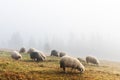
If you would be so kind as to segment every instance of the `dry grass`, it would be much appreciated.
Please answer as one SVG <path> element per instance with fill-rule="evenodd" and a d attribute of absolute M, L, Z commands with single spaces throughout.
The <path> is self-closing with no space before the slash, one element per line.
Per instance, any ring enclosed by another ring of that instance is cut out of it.
<path fill-rule="evenodd" d="M 70 72 L 72 71 L 69 69 L 67 69 L 67 73 L 63 73 L 63 70 L 59 68 L 59 59 L 61 58 L 55 57 L 47 57 L 47 60 L 43 62 L 34 62 L 30 59 L 28 54 L 21 54 L 23 55 L 23 59 L 19 61 L 18 61 L 11 59 L 10 54 L 7 52 L 0 52 L 0 80 L 120 80 L 120 76 L 119 72 L 120 68 L 117 66 L 120 66 L 119 63 L 118 63 L 103 61 L 99 67 L 98 66 L 90 65 L 85 65 L 86 69 L 85 73 L 83 74 L 81 74 L 77 71 Z M 113 65 L 114 63 L 114 67 Z"/>

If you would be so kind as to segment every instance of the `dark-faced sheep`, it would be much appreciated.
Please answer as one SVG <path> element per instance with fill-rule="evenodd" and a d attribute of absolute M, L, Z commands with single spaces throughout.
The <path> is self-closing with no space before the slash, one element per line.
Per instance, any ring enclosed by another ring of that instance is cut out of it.
<path fill-rule="evenodd" d="M 15 51 L 14 50 L 11 54 L 11 57 L 16 60 L 18 60 L 22 58 L 22 56 L 19 52 Z"/>
<path fill-rule="evenodd" d="M 31 52 L 30 54 L 30 58 L 34 60 L 35 61 L 39 62 L 40 61 L 44 61 L 45 59 L 42 54 L 43 53 L 37 52 Z"/>
<path fill-rule="evenodd" d="M 22 47 L 19 52 L 20 53 L 25 53 L 26 51 L 27 50 L 23 47 Z"/>
<path fill-rule="evenodd" d="M 82 65 L 78 59 L 68 56 L 63 56 L 60 60 L 60 68 L 64 68 L 63 69 L 65 73 L 65 68 L 68 67 L 73 68 L 71 69 L 76 69 L 80 71 L 80 73 L 83 73 L 85 71 L 85 67 Z"/>
<path fill-rule="evenodd" d="M 51 56 L 57 56 L 58 58 L 59 54 L 57 50 L 52 50 L 51 52 Z"/>
<path fill-rule="evenodd" d="M 60 52 L 59 55 L 61 57 L 65 56 L 67 54 L 64 52 Z"/>
<path fill-rule="evenodd" d="M 99 61 L 96 57 L 92 56 L 87 56 L 86 58 L 86 62 L 89 63 L 90 63 L 94 64 L 99 65 Z"/>
<path fill-rule="evenodd" d="M 34 60 L 35 61 L 44 61 L 46 59 L 46 55 L 41 51 L 38 50 L 34 48 L 30 48 L 28 51 L 29 55 L 30 53 L 30 58 Z"/>

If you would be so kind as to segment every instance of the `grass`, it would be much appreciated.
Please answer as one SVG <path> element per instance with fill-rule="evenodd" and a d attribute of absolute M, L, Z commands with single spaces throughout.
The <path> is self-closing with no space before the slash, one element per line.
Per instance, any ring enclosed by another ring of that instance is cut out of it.
<path fill-rule="evenodd" d="M 22 54 L 23 58 L 22 60 L 14 60 L 10 57 L 10 53 L 8 52 L 0 52 L 0 80 L 120 80 L 120 74 L 118 70 L 118 73 L 116 72 L 118 69 L 117 70 L 113 69 L 112 64 L 110 65 L 105 65 L 105 62 L 103 63 L 98 67 L 99 66 L 89 65 L 85 65 L 86 69 L 86 71 L 82 74 L 81 74 L 77 71 L 75 71 L 71 72 L 71 71 L 68 67 L 67 69 L 67 73 L 63 73 L 63 70 L 59 68 L 59 62 L 60 58 L 56 57 L 54 57 L 48 56 L 46 61 L 42 62 L 36 62 L 32 61 L 29 57 L 29 54 L 24 53 Z M 114 73 L 115 72 L 117 73 Z"/>

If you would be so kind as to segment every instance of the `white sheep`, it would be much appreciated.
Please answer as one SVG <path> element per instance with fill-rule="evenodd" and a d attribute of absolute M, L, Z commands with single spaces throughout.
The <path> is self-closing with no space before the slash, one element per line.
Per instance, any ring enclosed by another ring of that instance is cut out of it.
<path fill-rule="evenodd" d="M 77 58 L 79 61 L 85 63 L 86 61 L 82 58 L 78 57 L 80 58 Z"/>
<path fill-rule="evenodd" d="M 60 52 L 59 55 L 61 57 L 65 56 L 67 54 L 64 52 Z"/>
<path fill-rule="evenodd" d="M 90 63 L 94 64 L 99 65 L 99 61 L 96 57 L 92 56 L 87 56 L 86 58 L 86 62 L 89 63 Z"/>
<path fill-rule="evenodd" d="M 40 53 L 44 60 L 46 59 L 46 55 L 41 51 L 37 51 Z"/>
<path fill-rule="evenodd" d="M 16 60 L 22 59 L 22 56 L 19 52 L 15 51 L 14 51 L 11 53 L 11 57 Z"/>
<path fill-rule="evenodd" d="M 32 53 L 30 52 L 38 51 L 34 48 L 30 48 L 27 52 L 28 53 Z"/>
<path fill-rule="evenodd" d="M 77 69 L 81 72 L 79 73 L 83 73 L 85 70 L 85 68 L 80 62 L 77 58 L 75 58 L 68 56 L 63 56 L 60 60 L 60 68 L 64 68 L 63 69 L 65 73 L 65 68 L 68 67 L 72 68 L 73 71 L 73 69 Z"/>

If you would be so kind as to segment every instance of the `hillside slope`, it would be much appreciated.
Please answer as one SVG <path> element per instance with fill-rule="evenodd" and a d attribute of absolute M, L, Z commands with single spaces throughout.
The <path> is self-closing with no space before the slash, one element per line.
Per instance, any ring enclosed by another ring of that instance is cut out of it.
<path fill-rule="evenodd" d="M 5 52 L 1 51 L 0 54 L 0 80 L 120 80 L 120 63 L 108 61 L 101 61 L 101 63 L 99 67 L 98 66 L 90 65 L 85 65 L 86 69 L 85 73 L 81 74 L 77 71 L 75 71 L 71 72 L 71 69 L 68 68 L 67 71 L 67 73 L 63 73 L 63 70 L 59 68 L 59 59 L 61 58 L 56 57 L 52 57 L 48 56 L 46 61 L 37 63 L 38 62 L 34 62 L 29 58 L 29 54 L 21 54 L 23 55 L 23 59 L 18 61 L 11 59 L 10 54 L 9 52 Z"/>

